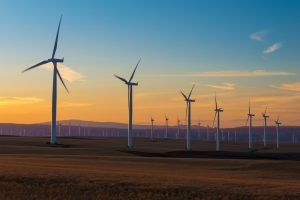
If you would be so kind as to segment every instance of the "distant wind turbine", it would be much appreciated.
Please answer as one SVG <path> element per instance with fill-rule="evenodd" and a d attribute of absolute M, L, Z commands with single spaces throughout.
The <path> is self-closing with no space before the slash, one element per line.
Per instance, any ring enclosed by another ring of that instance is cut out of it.
<path fill-rule="evenodd" d="M 201 126 L 201 122 L 199 120 L 198 125 L 198 136 L 199 140 L 201 140 L 201 136 L 200 135 L 201 131 L 200 130 Z"/>
<path fill-rule="evenodd" d="M 264 113 L 262 113 L 262 115 L 264 119 L 264 135 L 263 137 L 264 147 L 268 146 L 266 144 L 266 132 L 267 124 L 267 120 L 269 117 L 267 114 L 267 106 Z"/>
<path fill-rule="evenodd" d="M 276 121 L 275 120 L 276 128 L 276 132 L 277 140 L 276 138 L 277 144 L 277 150 L 279 147 L 279 126 L 283 123 L 279 122 L 279 115 Z"/>
<path fill-rule="evenodd" d="M 53 83 L 52 102 L 52 112 L 51 131 L 51 138 L 50 143 L 52 144 L 56 144 L 56 122 L 57 102 L 57 74 L 67 92 L 69 93 L 69 92 L 65 84 L 57 67 L 57 63 L 62 63 L 64 62 L 64 58 L 60 59 L 55 58 L 55 55 L 57 48 L 59 34 L 61 22 L 62 20 L 62 15 L 59 22 L 59 23 L 57 32 L 54 46 L 52 56 L 50 59 L 46 60 L 43 61 L 24 70 L 23 73 L 32 69 L 48 63 L 52 63 L 54 67 L 53 74 Z"/>
<path fill-rule="evenodd" d="M 176 139 L 179 139 L 180 129 L 180 121 L 181 120 L 177 119 L 177 130 Z"/>
<path fill-rule="evenodd" d="M 253 138 L 252 127 L 252 120 L 255 115 L 256 114 L 251 113 L 251 105 L 249 100 L 249 108 L 247 116 L 248 116 L 246 124 L 247 126 L 249 120 L 249 136 L 248 141 L 249 145 L 249 149 L 252 149 L 253 147 L 252 143 L 253 139 L 252 136 Z"/>
<path fill-rule="evenodd" d="M 129 80 L 127 81 L 126 79 L 119 76 L 115 75 L 114 76 L 125 83 L 128 87 L 128 103 L 129 115 L 128 132 L 128 148 L 132 148 L 133 143 L 132 140 L 133 135 L 132 128 L 132 124 L 133 110 L 132 91 L 132 86 L 136 86 L 139 84 L 136 82 L 132 82 L 132 80 L 135 74 L 137 68 L 139 64 L 141 59 L 140 58 Z"/>
<path fill-rule="evenodd" d="M 153 129 L 154 121 L 155 121 L 151 116 L 151 140 L 153 140 Z"/>
<path fill-rule="evenodd" d="M 186 148 L 189 152 L 191 149 L 191 103 L 196 101 L 192 99 L 190 99 L 192 92 L 194 88 L 194 84 L 193 86 L 188 96 L 188 98 L 181 90 L 181 93 L 183 96 L 186 102 L 186 109 L 187 125 L 187 131 L 186 144 Z"/>
<path fill-rule="evenodd" d="M 220 133 L 220 113 L 224 111 L 222 108 L 218 107 L 217 98 L 215 94 L 215 114 L 213 124 L 213 128 L 214 126 L 214 124 L 217 116 L 217 127 L 216 142 L 216 151 L 220 151 L 220 136 L 221 138 Z M 223 137 L 223 134 L 222 135 Z"/>
<path fill-rule="evenodd" d="M 165 115 L 166 128 L 165 132 L 166 130 L 165 134 L 165 138 L 169 137 L 168 136 L 168 124 L 169 118 Z"/>

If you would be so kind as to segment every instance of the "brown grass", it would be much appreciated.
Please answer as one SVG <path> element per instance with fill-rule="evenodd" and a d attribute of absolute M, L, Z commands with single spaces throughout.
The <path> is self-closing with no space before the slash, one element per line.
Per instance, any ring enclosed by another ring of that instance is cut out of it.
<path fill-rule="evenodd" d="M 46 144 L 47 138 L 12 138 L 0 137 L 0 199 L 136 199 L 227 199 L 300 199 L 300 162 L 295 160 L 253 159 L 247 159 L 215 158 L 213 154 L 208 158 L 188 156 L 176 157 L 168 157 L 166 152 L 182 151 L 183 141 L 170 141 L 170 140 L 151 142 L 145 139 L 135 141 L 138 145 L 133 149 L 138 152 L 146 152 L 153 157 L 145 157 L 138 154 L 128 152 L 125 147 L 126 139 L 109 138 L 95 139 L 59 139 L 66 146 L 52 147 Z M 286 145 L 280 153 L 273 149 L 261 150 L 252 154 L 272 153 L 289 155 L 289 150 L 297 155 L 300 145 Z M 213 143 L 194 142 L 194 149 L 200 152 L 208 151 L 214 147 Z M 245 144 L 236 145 L 230 144 L 223 147 L 228 151 L 233 149 L 248 155 Z"/>

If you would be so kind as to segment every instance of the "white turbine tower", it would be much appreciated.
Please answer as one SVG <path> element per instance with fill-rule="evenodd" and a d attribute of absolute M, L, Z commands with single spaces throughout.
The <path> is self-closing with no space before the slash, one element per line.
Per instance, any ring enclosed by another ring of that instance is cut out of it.
<path fill-rule="evenodd" d="M 215 94 L 215 114 L 213 124 L 212 128 L 213 126 L 214 128 L 214 124 L 217 116 L 217 127 L 216 142 L 216 151 L 220 151 L 220 136 L 221 138 L 220 133 L 221 133 L 220 130 L 220 113 L 224 111 L 222 108 L 218 107 L 217 98 Z"/>
<path fill-rule="evenodd" d="M 133 135 L 132 128 L 133 108 L 132 93 L 132 86 L 136 86 L 139 84 L 136 82 L 132 82 L 132 80 L 135 74 L 137 68 L 139 64 L 141 59 L 140 58 L 129 80 L 127 81 L 126 79 L 119 76 L 115 75 L 114 76 L 124 82 L 128 87 L 128 106 L 129 112 L 128 135 L 128 148 L 132 148 L 133 143 L 132 140 Z"/>
<path fill-rule="evenodd" d="M 277 146 L 277 150 L 279 147 L 279 126 L 283 123 L 279 122 L 279 116 L 275 122 L 276 126 L 276 136 Z"/>
<path fill-rule="evenodd" d="M 57 48 L 59 34 L 62 18 L 61 16 L 59 23 L 55 41 L 53 52 L 51 58 L 47 60 L 45 60 L 35 65 L 30 67 L 23 71 L 24 72 L 28 71 L 32 69 L 48 63 L 52 63 L 54 68 L 53 73 L 53 82 L 52 101 L 52 112 L 51 131 L 51 138 L 50 143 L 52 144 L 56 144 L 56 121 L 57 101 L 57 76 L 58 76 L 63 85 L 68 93 L 70 93 L 69 92 L 65 84 L 57 67 L 57 63 L 62 63 L 64 62 L 64 58 L 60 59 L 55 58 L 55 55 Z"/>
<path fill-rule="evenodd" d="M 181 93 L 183 96 L 186 102 L 186 109 L 187 125 L 187 131 L 186 144 L 186 148 L 189 152 L 191 149 L 191 103 L 196 101 L 192 99 L 190 99 L 192 92 L 194 88 L 194 84 L 190 92 L 188 98 L 181 90 Z"/>
<path fill-rule="evenodd" d="M 249 120 L 249 134 L 248 138 L 249 136 L 248 141 L 249 145 L 249 149 L 252 149 L 253 147 L 252 143 L 253 139 L 252 136 L 253 138 L 252 127 L 252 120 L 255 115 L 256 114 L 251 113 L 251 109 L 250 100 L 249 103 L 249 108 L 247 116 L 248 116 L 246 124 L 247 126 Z"/>
<path fill-rule="evenodd" d="M 262 115 L 264 119 L 264 133 L 263 137 L 264 147 L 268 146 L 266 144 L 266 133 L 267 125 L 267 121 L 269 117 L 267 114 L 267 106 L 264 113 L 262 113 Z"/>
<path fill-rule="evenodd" d="M 151 116 L 151 140 L 153 140 L 153 132 L 154 128 L 153 130 L 154 121 L 155 121 Z"/>

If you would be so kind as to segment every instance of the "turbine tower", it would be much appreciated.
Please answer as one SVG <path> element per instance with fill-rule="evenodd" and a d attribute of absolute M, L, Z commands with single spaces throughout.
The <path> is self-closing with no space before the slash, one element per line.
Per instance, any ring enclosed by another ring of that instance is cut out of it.
<path fill-rule="evenodd" d="M 166 130 L 165 134 L 165 138 L 169 137 L 168 136 L 168 122 L 169 118 L 165 115 L 166 128 L 165 132 Z"/>
<path fill-rule="evenodd" d="M 279 147 L 279 126 L 283 123 L 279 122 L 279 116 L 275 122 L 276 126 L 276 132 L 277 140 L 276 138 L 277 142 L 277 150 Z"/>
<path fill-rule="evenodd" d="M 262 113 L 262 115 L 264 119 L 264 136 L 263 137 L 264 147 L 266 147 L 266 132 L 267 124 L 267 120 L 269 117 L 267 114 L 267 106 L 264 113 Z"/>
<path fill-rule="evenodd" d="M 186 144 L 186 148 L 189 152 L 191 149 L 191 134 L 190 136 L 191 132 L 191 103 L 196 101 L 192 99 L 190 99 L 192 92 L 194 88 L 194 84 L 190 92 L 188 98 L 181 90 L 181 93 L 183 96 L 186 102 L 186 109 L 187 125 L 187 131 Z"/>
<path fill-rule="evenodd" d="M 180 121 L 181 120 L 177 119 L 177 132 L 176 139 L 179 139 L 180 129 Z"/>
<path fill-rule="evenodd" d="M 139 59 L 138 63 L 137 63 L 131 76 L 129 80 L 127 81 L 126 79 L 119 76 L 115 75 L 114 76 L 125 83 L 128 87 L 128 107 L 129 111 L 128 126 L 128 148 L 132 148 L 133 143 L 132 140 L 133 135 L 132 128 L 133 108 L 132 94 L 133 94 L 132 86 L 136 86 L 139 84 L 136 82 L 132 82 L 132 80 L 135 74 L 137 68 L 139 64 L 141 59 Z"/>
<path fill-rule="evenodd" d="M 253 137 L 252 132 L 252 120 L 255 115 L 256 114 L 251 113 L 251 105 L 249 100 L 249 108 L 247 116 L 248 115 L 247 121 L 246 124 L 247 126 L 249 120 L 249 136 L 248 141 L 249 145 L 249 149 L 252 149 L 253 147 L 252 142 L 253 140 L 252 135 Z"/>
<path fill-rule="evenodd" d="M 55 41 L 54 48 L 53 47 L 52 57 L 28 68 L 23 71 L 24 72 L 28 71 L 32 69 L 48 63 L 52 63 L 53 65 L 53 82 L 52 101 L 52 112 L 51 131 L 51 138 L 50 143 L 52 144 L 56 144 L 56 122 L 57 102 L 57 76 L 58 76 L 64 87 L 68 93 L 70 93 L 69 92 L 65 84 L 57 67 L 57 63 L 62 63 L 64 62 L 64 58 L 61 59 L 55 58 L 55 55 L 57 48 L 59 33 L 62 19 L 62 15 L 59 22 L 59 23 Z"/>
<path fill-rule="evenodd" d="M 153 140 L 153 125 L 155 120 L 151 117 L 151 140 Z"/>
<path fill-rule="evenodd" d="M 217 116 L 217 127 L 216 142 L 216 151 L 220 151 L 220 136 L 221 138 L 220 133 L 221 133 L 220 128 L 220 113 L 223 112 L 223 109 L 219 107 L 218 108 L 217 98 L 215 94 L 215 114 L 213 124 L 213 126 L 214 128 L 214 124 Z"/>

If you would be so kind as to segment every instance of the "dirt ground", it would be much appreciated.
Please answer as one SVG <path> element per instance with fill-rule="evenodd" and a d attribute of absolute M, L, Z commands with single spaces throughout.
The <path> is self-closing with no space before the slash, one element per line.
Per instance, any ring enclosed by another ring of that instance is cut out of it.
<path fill-rule="evenodd" d="M 131 151 L 126 148 L 126 138 L 58 138 L 59 145 L 53 146 L 46 144 L 49 138 L 17 137 L 0 137 L 0 199 L 119 199 L 244 199 L 300 199 L 300 144 L 282 144 L 278 151 L 271 143 L 267 149 L 263 149 L 260 144 L 256 144 L 256 150 L 249 152 L 245 143 L 237 144 L 223 144 L 221 153 L 214 152 L 214 142 L 193 141 L 193 152 L 184 152 L 184 140 L 164 140 L 134 139 L 135 146 Z"/>

